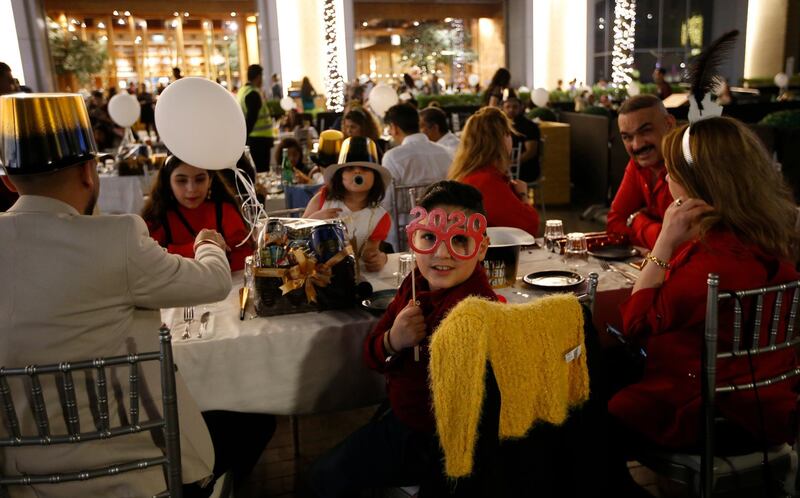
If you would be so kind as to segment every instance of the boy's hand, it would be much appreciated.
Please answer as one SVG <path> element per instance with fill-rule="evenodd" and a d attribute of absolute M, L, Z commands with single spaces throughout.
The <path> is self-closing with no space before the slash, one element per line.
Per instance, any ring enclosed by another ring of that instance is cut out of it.
<path fill-rule="evenodd" d="M 391 347 L 398 351 L 419 344 L 425 336 L 426 332 L 424 318 L 421 308 L 415 304 L 410 300 L 406 307 L 398 313 L 391 328 L 389 337 Z"/>

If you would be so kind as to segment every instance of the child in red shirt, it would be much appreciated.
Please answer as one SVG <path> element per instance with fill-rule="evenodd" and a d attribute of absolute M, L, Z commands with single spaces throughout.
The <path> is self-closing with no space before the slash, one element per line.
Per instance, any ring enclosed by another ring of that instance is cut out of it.
<path fill-rule="evenodd" d="M 411 211 L 418 216 L 408 226 L 410 246 L 416 257 L 415 277 L 407 276 L 383 317 L 364 342 L 364 360 L 369 367 L 385 374 L 390 407 L 379 412 L 369 424 L 354 433 L 315 463 L 311 471 L 311 487 L 320 497 L 336 497 L 365 488 L 408 485 L 421 485 L 424 490 L 426 484 L 437 481 L 436 473 L 441 471 L 427 376 L 429 358 L 427 347 L 428 339 L 447 312 L 467 296 L 479 296 L 494 300 L 496 297 L 480 264 L 490 243 L 484 232 L 486 225 L 481 193 L 473 187 L 452 181 L 442 181 L 429 186 L 418 207 Z M 465 228 L 467 233 L 454 233 L 453 228 Z"/>

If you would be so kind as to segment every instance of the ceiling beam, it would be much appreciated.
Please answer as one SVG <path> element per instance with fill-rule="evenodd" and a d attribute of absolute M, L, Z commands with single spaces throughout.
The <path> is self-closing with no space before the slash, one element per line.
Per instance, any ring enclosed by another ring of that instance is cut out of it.
<path fill-rule="evenodd" d="M 111 3 L 106 0 L 45 0 L 45 10 L 49 12 L 64 12 L 71 15 L 94 16 L 109 16 L 114 9 L 122 11 L 129 10 L 135 17 L 160 16 L 170 16 L 176 11 L 183 12 L 188 11 L 191 16 L 222 16 L 229 17 L 231 11 L 240 14 L 253 14 L 256 10 L 255 0 L 115 0 Z"/>
<path fill-rule="evenodd" d="M 358 24 L 365 19 L 410 19 L 417 18 L 421 20 L 440 20 L 448 17 L 469 18 L 492 17 L 503 17 L 503 4 L 499 2 L 491 4 L 457 3 L 430 3 L 408 2 L 362 2 L 356 1 L 354 5 L 354 16 Z"/>

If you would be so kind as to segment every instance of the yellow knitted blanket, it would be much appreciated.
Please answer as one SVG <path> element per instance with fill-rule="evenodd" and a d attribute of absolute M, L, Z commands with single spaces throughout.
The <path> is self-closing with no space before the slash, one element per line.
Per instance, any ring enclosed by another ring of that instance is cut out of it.
<path fill-rule="evenodd" d="M 486 361 L 490 360 L 501 395 L 499 434 L 501 438 L 522 438 L 537 420 L 559 425 L 564 422 L 570 408 L 585 401 L 589 394 L 589 381 L 583 336 L 583 317 L 580 306 L 575 296 L 564 294 L 546 297 L 527 304 L 509 305 L 471 297 L 458 304 L 440 324 L 431 339 L 429 377 L 437 429 L 444 452 L 446 475 L 456 478 L 469 475 L 472 471 L 473 455 L 484 392 Z"/>

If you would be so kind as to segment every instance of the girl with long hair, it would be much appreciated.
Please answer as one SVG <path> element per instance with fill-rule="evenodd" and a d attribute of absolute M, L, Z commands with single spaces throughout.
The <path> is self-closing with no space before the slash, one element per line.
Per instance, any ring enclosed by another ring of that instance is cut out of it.
<path fill-rule="evenodd" d="M 519 180 L 510 180 L 509 169 L 512 135 L 516 133 L 510 120 L 502 111 L 494 107 L 484 107 L 469 118 L 463 130 L 460 143 L 448 173 L 448 179 L 471 185 L 479 190 L 483 196 L 489 226 L 507 226 L 520 228 L 533 235 L 538 234 L 539 216 L 534 208 L 522 200 L 527 197 L 527 185 Z"/>
<path fill-rule="evenodd" d="M 347 112 L 344 116 L 342 124 L 342 131 L 346 137 L 365 137 L 371 139 L 376 145 L 378 149 L 378 159 L 382 159 L 386 144 L 380 137 L 379 129 L 375 119 L 370 112 L 360 107 L 356 107 Z"/>
<path fill-rule="evenodd" d="M 503 94 L 504 90 L 508 89 L 511 81 L 511 75 L 508 69 L 504 68 L 499 68 L 494 74 L 489 85 L 483 95 L 483 104 L 488 106 L 499 107 L 503 101 Z"/>
<path fill-rule="evenodd" d="M 716 117 L 681 126 L 664 136 L 662 143 L 669 187 L 674 199 L 665 212 L 662 228 L 630 297 L 621 307 L 624 334 L 629 342 L 643 346 L 647 352 L 643 370 L 635 369 L 640 379 L 616 392 L 609 402 L 615 451 L 624 452 L 626 445 L 654 444 L 672 449 L 696 451 L 701 443 L 701 369 L 708 273 L 718 274 L 720 291 L 765 287 L 798 279 L 795 269 L 798 245 L 795 223 L 797 213 L 790 190 L 757 137 L 746 126 L 730 118 Z M 797 399 L 790 382 L 782 382 L 757 388 L 759 392 L 745 391 L 718 396 L 716 412 L 726 422 L 718 428 L 721 455 L 726 451 L 751 451 L 793 440 L 792 418 Z M 751 365 L 745 356 L 717 363 L 718 384 L 750 382 L 752 374 L 761 378 L 796 362 L 794 350 L 782 350 L 761 357 Z M 731 350 L 734 299 L 719 305 L 719 351 Z M 751 306 L 744 305 L 742 323 L 752 323 Z M 766 346 L 769 334 L 762 328 L 760 345 Z M 726 450 L 725 443 L 734 443 L 739 447 Z M 618 457 L 618 470 L 627 472 Z M 684 132 L 689 142 L 684 146 Z"/>
<path fill-rule="evenodd" d="M 142 211 L 142 217 L 148 225 L 151 236 L 171 253 L 179 254 L 186 257 L 194 257 L 194 238 L 199 231 L 206 228 L 216 229 L 224 238 L 228 247 L 228 258 L 232 271 L 243 270 L 245 257 L 252 254 L 253 249 L 250 241 L 236 248 L 243 240 L 247 239 L 249 232 L 238 209 L 235 198 L 217 172 L 209 171 L 186 164 L 174 155 L 168 158 L 158 174 L 151 191 L 150 196 Z"/>
<path fill-rule="evenodd" d="M 308 77 L 304 77 L 302 81 L 300 92 L 303 109 L 304 112 L 309 112 L 315 108 L 314 99 L 317 95 L 317 94 Z"/>

